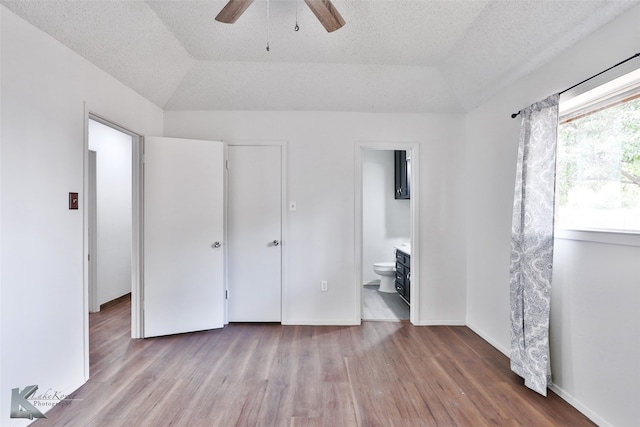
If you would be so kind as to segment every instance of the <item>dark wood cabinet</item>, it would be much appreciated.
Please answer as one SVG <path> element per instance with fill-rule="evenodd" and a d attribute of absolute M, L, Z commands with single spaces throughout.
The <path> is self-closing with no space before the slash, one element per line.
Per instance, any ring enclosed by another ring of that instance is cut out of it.
<path fill-rule="evenodd" d="M 411 278 L 410 269 L 410 255 L 396 249 L 396 276 L 395 285 L 397 293 L 409 304 L 410 302 L 410 282 Z"/>
<path fill-rule="evenodd" d="M 404 150 L 395 150 L 394 154 L 395 156 L 395 199 L 410 199 L 410 158 L 407 158 L 407 152 Z"/>

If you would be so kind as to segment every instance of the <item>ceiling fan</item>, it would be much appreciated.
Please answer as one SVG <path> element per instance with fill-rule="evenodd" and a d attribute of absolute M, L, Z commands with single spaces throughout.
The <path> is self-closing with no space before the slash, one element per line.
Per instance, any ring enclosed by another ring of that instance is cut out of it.
<path fill-rule="evenodd" d="M 342 27 L 345 23 L 344 19 L 333 5 L 330 0 L 304 0 L 308 6 L 328 32 L 334 31 Z M 228 2 L 215 18 L 217 21 L 230 24 L 235 22 L 253 2 L 255 0 L 229 0 Z"/>

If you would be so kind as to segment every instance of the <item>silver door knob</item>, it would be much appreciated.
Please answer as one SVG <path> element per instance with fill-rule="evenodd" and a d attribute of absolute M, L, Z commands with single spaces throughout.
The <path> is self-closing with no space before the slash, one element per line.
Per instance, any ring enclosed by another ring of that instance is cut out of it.
<path fill-rule="evenodd" d="M 277 240 L 273 240 L 272 244 L 274 245 L 272 246 L 279 246 L 280 242 Z"/>
<path fill-rule="evenodd" d="M 217 241 L 212 244 L 212 248 L 217 248 L 221 247 L 221 243 L 218 241 Z"/>

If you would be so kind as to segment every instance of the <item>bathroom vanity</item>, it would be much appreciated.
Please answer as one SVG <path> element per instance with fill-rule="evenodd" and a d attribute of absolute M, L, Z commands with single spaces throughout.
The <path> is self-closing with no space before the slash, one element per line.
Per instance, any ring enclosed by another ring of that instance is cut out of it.
<path fill-rule="evenodd" d="M 410 282 L 411 278 L 410 269 L 410 250 L 396 247 L 396 271 L 395 288 L 398 293 L 407 304 L 410 304 Z"/>

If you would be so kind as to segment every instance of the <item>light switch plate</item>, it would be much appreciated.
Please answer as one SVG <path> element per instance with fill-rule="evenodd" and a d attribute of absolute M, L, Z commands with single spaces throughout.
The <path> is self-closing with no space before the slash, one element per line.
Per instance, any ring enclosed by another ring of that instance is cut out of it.
<path fill-rule="evenodd" d="M 77 210 L 78 208 L 78 193 L 69 192 L 69 209 L 72 210 Z"/>

